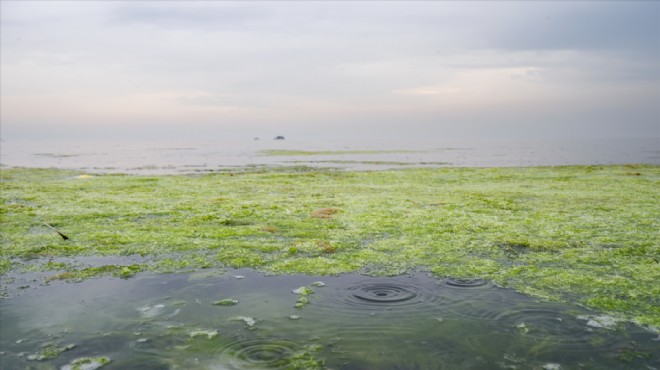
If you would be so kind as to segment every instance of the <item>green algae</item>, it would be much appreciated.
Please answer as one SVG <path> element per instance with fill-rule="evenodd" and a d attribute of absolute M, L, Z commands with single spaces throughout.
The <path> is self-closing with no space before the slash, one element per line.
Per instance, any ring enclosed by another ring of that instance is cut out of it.
<path fill-rule="evenodd" d="M 56 279 L 82 279 L 108 274 L 127 278 L 142 270 L 171 271 L 221 267 L 251 267 L 274 273 L 337 274 L 356 271 L 376 275 L 395 275 L 415 270 L 430 271 L 441 277 L 484 278 L 543 299 L 576 302 L 603 312 L 653 326 L 660 326 L 660 206 L 660 165 L 633 165 L 625 166 L 581 166 L 518 168 L 448 168 L 366 172 L 260 170 L 191 176 L 142 176 L 108 175 L 82 176 L 79 172 L 49 169 L 3 169 L 0 178 L 1 202 L 0 273 L 7 274 L 20 265 L 29 265 L 41 258 L 86 256 L 141 255 L 149 260 L 143 264 L 130 266 L 111 265 L 91 268 L 67 267 Z M 339 210 L 328 217 L 313 217 L 315 209 Z M 71 238 L 66 241 L 43 225 L 45 221 Z"/>
<path fill-rule="evenodd" d="M 194 330 L 189 333 L 189 337 L 192 338 L 198 337 L 200 336 L 205 337 L 208 339 L 212 339 L 219 335 L 217 330 L 203 329 L 197 329 L 195 330 Z"/>
<path fill-rule="evenodd" d="M 62 367 L 61 370 L 95 370 L 100 368 L 110 363 L 112 361 L 107 357 L 84 357 L 76 359 L 69 364 Z"/>
<path fill-rule="evenodd" d="M 74 344 L 71 344 L 63 346 L 59 346 L 53 343 L 47 343 L 42 345 L 40 350 L 36 353 L 27 356 L 26 358 L 31 361 L 41 361 L 53 359 L 63 352 L 68 351 L 76 347 Z"/>
<path fill-rule="evenodd" d="M 213 302 L 213 305 L 220 306 L 233 306 L 239 303 L 239 300 L 235 298 L 226 298 L 228 299 L 224 299 Z"/>
<path fill-rule="evenodd" d="M 315 353 L 316 353 L 322 350 L 322 347 L 318 345 L 308 345 L 302 350 L 296 353 L 289 359 L 287 364 L 286 369 L 295 370 L 317 370 L 324 369 L 324 361 L 320 360 L 315 357 Z"/>
<path fill-rule="evenodd" d="M 245 316 L 237 316 L 235 317 L 230 318 L 230 321 L 240 321 L 244 322 L 247 327 L 251 329 L 253 329 L 258 321 L 254 318 Z"/>
<path fill-rule="evenodd" d="M 137 273 L 145 269 L 145 265 L 136 264 L 127 266 L 117 265 L 108 265 L 93 267 L 89 267 L 78 270 L 67 271 L 53 275 L 47 278 L 46 281 L 61 280 L 82 280 L 95 277 L 110 275 L 122 278 L 127 279 L 133 276 Z M 46 268 L 53 267 L 53 264 L 49 263 Z"/>
<path fill-rule="evenodd" d="M 298 309 L 302 309 L 302 308 L 310 303 L 308 296 L 314 293 L 313 289 L 305 286 L 302 286 L 298 288 L 291 291 L 293 293 L 298 295 L 298 299 L 294 307 Z"/>

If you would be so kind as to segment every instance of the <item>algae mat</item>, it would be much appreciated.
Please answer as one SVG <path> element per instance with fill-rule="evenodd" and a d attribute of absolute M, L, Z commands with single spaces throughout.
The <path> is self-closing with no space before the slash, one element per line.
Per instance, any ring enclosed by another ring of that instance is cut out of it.
<path fill-rule="evenodd" d="M 142 270 L 165 271 L 219 267 L 250 267 L 276 274 L 302 273 L 319 275 L 358 272 L 373 275 L 398 275 L 414 271 L 427 271 L 439 277 L 482 278 L 541 299 L 574 302 L 596 310 L 657 328 L 660 322 L 660 166 L 647 165 L 510 168 L 449 168 L 367 172 L 260 170 L 218 173 L 200 176 L 148 176 L 98 175 L 59 170 L 2 169 L 2 273 L 55 270 L 47 279 L 75 280 L 110 274 L 128 278 Z M 80 262 L 47 258 L 114 255 L 139 256 L 135 263 L 90 265 Z M 68 237 L 66 241 L 44 222 Z"/>

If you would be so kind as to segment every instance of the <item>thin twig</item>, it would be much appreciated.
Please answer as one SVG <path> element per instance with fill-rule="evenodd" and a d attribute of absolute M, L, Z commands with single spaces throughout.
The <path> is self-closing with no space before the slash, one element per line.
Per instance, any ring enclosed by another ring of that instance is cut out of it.
<path fill-rule="evenodd" d="M 69 237 L 65 235 L 52 226 L 45 222 L 43 222 L 43 224 L 54 231 L 61 236 L 64 240 L 68 240 L 69 238 Z"/>

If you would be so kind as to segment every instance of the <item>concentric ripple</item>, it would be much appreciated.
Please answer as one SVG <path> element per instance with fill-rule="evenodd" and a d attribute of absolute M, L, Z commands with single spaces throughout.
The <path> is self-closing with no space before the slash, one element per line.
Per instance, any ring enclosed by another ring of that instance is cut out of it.
<path fill-rule="evenodd" d="M 220 349 L 220 360 L 224 366 L 228 366 L 228 369 L 287 369 L 291 364 L 292 358 L 300 348 L 295 342 L 284 340 L 275 339 L 271 340 L 259 339 L 249 339 L 229 343 Z"/>
<path fill-rule="evenodd" d="M 418 296 L 418 293 L 410 287 L 402 285 L 398 285 L 382 283 L 376 283 L 378 284 L 362 285 L 357 287 L 353 287 L 352 292 L 353 297 L 360 300 L 377 303 L 387 303 L 402 302 L 414 299 Z"/>
<path fill-rule="evenodd" d="M 346 276 L 316 292 L 318 304 L 313 304 L 302 310 L 302 317 L 314 322 L 314 333 L 320 336 L 337 337 L 363 347 L 371 344 L 387 342 L 391 336 L 415 337 L 416 323 L 420 317 L 427 317 L 434 321 L 442 305 L 444 290 L 438 287 L 435 280 L 422 276 L 414 277 L 380 278 L 361 276 Z"/>
<path fill-rule="evenodd" d="M 456 288 L 470 288 L 485 287 L 489 287 L 490 285 L 488 281 L 480 278 L 447 278 L 443 281 L 446 286 Z"/>
<path fill-rule="evenodd" d="M 428 304 L 438 299 L 438 295 L 439 291 L 436 286 L 425 284 L 421 284 L 414 282 L 404 282 L 395 280 L 377 279 L 372 278 L 357 282 L 341 290 L 338 290 L 334 298 L 338 303 L 351 306 L 355 309 L 361 307 L 367 309 L 395 307 L 400 308 L 417 308 Z"/>

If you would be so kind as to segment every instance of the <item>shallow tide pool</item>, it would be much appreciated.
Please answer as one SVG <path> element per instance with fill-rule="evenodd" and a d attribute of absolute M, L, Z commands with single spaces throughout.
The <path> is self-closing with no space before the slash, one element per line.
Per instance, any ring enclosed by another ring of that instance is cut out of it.
<path fill-rule="evenodd" d="M 438 279 L 422 274 L 383 278 L 352 274 L 337 276 L 313 276 L 301 275 L 267 276 L 252 270 L 204 270 L 200 272 L 172 274 L 141 273 L 130 279 L 103 277 L 76 283 L 56 281 L 44 285 L 27 275 L 14 277 L 9 297 L 0 301 L 0 368 L 8 369 L 352 369 L 660 369 L 660 339 L 658 335 L 637 326 L 575 306 L 541 302 L 482 280 Z"/>

